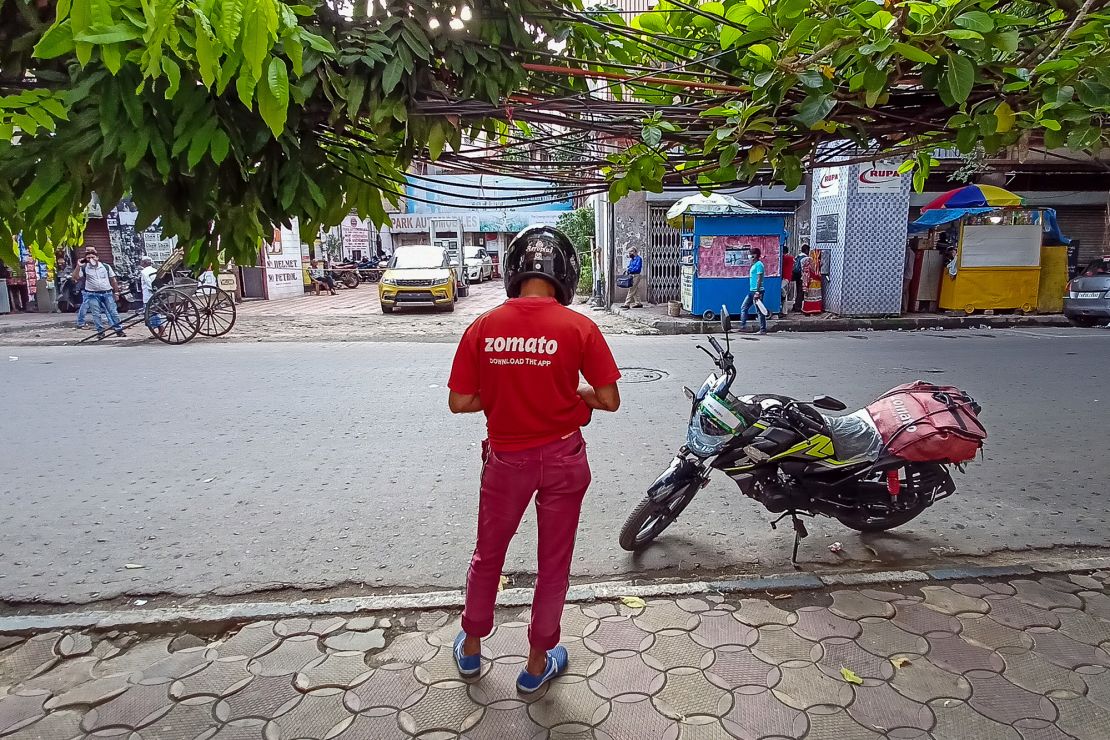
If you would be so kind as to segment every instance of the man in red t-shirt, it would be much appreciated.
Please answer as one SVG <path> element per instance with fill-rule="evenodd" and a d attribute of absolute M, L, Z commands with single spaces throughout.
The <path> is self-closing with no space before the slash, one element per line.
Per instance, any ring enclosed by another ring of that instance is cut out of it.
<path fill-rule="evenodd" d="M 559 645 L 560 625 L 581 504 L 591 479 L 581 427 L 589 423 L 593 410 L 616 411 L 621 403 L 617 386 L 620 373 L 599 328 L 587 317 L 567 308 L 579 279 L 579 262 L 573 246 L 563 234 L 549 227 L 529 227 L 516 236 L 505 251 L 503 270 L 509 301 L 478 318 L 466 331 L 456 352 L 449 383 L 452 413 L 485 412 L 489 439 L 484 441 L 477 542 L 468 573 L 465 610 L 454 650 L 459 672 L 469 677 L 480 672 L 480 639 L 492 632 L 496 597 L 507 549 L 534 494 L 539 534 L 538 567 L 529 633 L 529 659 L 517 682 L 518 691 L 531 693 L 565 670 L 568 658 L 566 649 Z"/>

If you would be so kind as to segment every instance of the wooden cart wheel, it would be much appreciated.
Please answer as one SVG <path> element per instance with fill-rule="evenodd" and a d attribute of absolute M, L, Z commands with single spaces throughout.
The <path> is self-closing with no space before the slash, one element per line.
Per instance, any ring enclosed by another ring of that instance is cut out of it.
<path fill-rule="evenodd" d="M 190 294 L 184 290 L 167 287 L 156 291 L 147 304 L 145 319 L 146 324 L 153 337 L 165 343 L 175 345 L 187 343 L 197 335 L 200 325 L 200 313 Z"/>
<path fill-rule="evenodd" d="M 233 297 L 225 291 L 215 286 L 206 285 L 199 287 L 194 298 L 200 315 L 199 334 L 208 337 L 219 337 L 228 333 L 234 325 L 236 317 L 236 309 Z"/>

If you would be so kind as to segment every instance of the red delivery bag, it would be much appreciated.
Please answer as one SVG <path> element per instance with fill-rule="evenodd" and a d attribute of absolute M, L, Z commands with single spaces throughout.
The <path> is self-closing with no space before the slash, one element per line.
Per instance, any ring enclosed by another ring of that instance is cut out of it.
<path fill-rule="evenodd" d="M 988 433 L 977 417 L 980 407 L 968 394 L 958 388 L 918 381 L 896 387 L 881 396 L 867 408 L 881 435 L 887 450 L 891 455 L 913 462 L 937 462 L 960 463 L 973 459 L 982 447 Z"/>

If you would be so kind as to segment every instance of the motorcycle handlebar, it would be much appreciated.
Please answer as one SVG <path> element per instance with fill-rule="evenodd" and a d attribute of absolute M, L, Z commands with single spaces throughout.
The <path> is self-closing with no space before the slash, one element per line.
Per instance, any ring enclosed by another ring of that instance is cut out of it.
<path fill-rule="evenodd" d="M 722 356 L 725 354 L 723 349 L 715 337 L 709 335 L 708 340 L 715 350 Z"/>

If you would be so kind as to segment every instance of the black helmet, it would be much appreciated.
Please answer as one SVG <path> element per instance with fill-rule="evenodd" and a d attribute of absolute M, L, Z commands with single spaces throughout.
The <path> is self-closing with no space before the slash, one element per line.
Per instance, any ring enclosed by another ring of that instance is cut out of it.
<path fill-rule="evenodd" d="M 510 298 L 519 297 L 522 282 L 530 278 L 545 278 L 554 285 L 557 299 L 564 305 L 571 304 L 579 280 L 580 266 L 578 255 L 572 243 L 563 233 L 550 226 L 534 225 L 522 230 L 514 237 L 505 250 L 502 269 L 507 293 Z"/>

